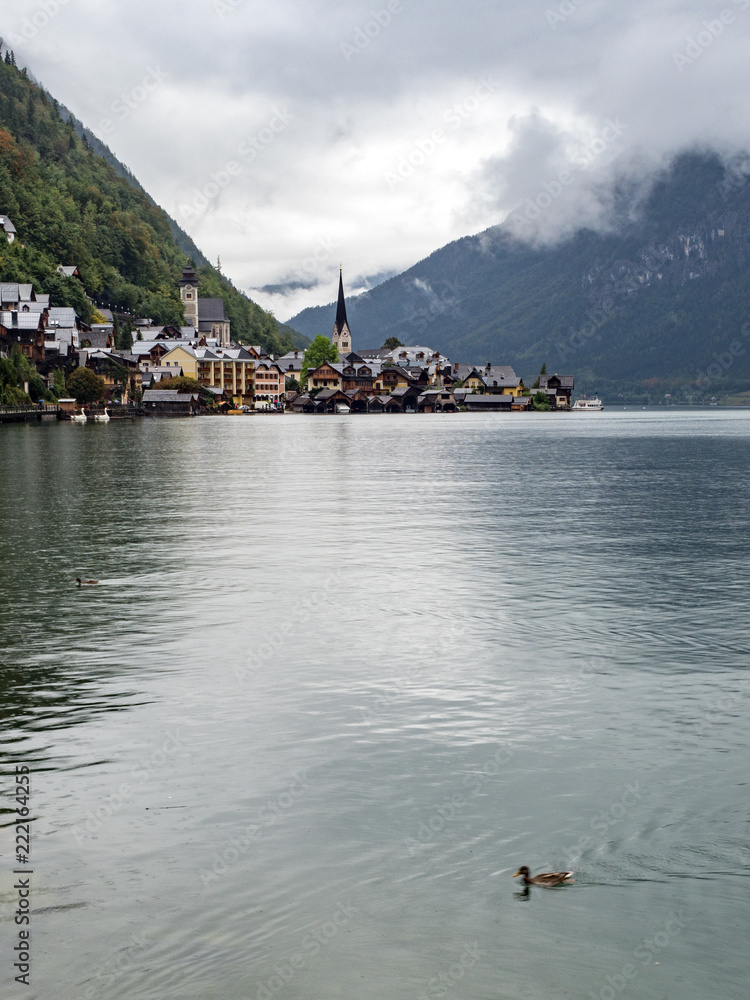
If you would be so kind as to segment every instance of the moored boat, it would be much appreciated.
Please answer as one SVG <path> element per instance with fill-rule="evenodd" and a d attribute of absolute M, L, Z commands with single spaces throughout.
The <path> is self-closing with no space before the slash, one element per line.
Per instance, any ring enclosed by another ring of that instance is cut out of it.
<path fill-rule="evenodd" d="M 603 408 L 603 402 L 596 396 L 590 399 L 584 396 L 580 399 L 576 400 L 570 409 L 577 411 L 601 411 Z"/>

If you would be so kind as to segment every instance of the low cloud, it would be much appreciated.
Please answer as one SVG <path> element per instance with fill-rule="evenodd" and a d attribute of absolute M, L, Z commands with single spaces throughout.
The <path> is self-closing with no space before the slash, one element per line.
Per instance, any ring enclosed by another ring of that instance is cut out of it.
<path fill-rule="evenodd" d="M 340 262 L 354 275 L 395 274 L 453 239 L 501 223 L 511 212 L 520 236 L 535 243 L 563 238 L 581 224 L 604 230 L 613 222 L 614 186 L 625 178 L 638 185 L 675 153 L 697 144 L 715 147 L 731 159 L 750 148 L 750 93 L 746 85 L 750 0 L 725 0 L 724 8 L 703 0 L 639 0 L 617 5 L 598 0 L 559 0 L 532 5 L 524 0 L 435 0 L 428 6 L 400 0 L 372 27 L 372 7 L 338 0 L 284 0 L 260 6 L 245 0 L 110 4 L 102 0 L 49 0 L 46 21 L 41 0 L 17 0 L 5 16 L 4 37 L 13 37 L 17 58 L 92 130 L 109 121 L 106 140 L 161 205 L 180 220 L 211 260 L 220 255 L 227 274 L 244 289 L 262 289 L 257 298 L 284 319 L 305 305 L 332 300 Z M 90 53 L 106 53 L 106 73 L 97 58 L 80 59 L 81 44 Z M 198 207 L 191 218 L 179 219 L 180 206 Z M 347 60 L 342 47 L 356 42 L 356 54 Z M 157 67 L 159 86 L 143 85 Z M 320 241 L 334 248 L 325 256 Z"/>

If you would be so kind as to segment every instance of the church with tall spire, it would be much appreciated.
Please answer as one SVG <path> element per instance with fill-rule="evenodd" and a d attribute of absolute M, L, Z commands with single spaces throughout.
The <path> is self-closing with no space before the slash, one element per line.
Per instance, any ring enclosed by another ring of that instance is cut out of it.
<path fill-rule="evenodd" d="M 343 360 L 352 350 L 351 335 L 347 319 L 346 308 L 343 285 L 343 271 L 340 267 L 340 277 L 337 308 L 336 318 L 331 339 L 338 351 L 339 359 Z"/>

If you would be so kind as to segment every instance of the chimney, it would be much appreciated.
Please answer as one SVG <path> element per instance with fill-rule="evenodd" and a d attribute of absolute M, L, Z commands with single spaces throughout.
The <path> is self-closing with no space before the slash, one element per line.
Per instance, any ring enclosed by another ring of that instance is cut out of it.
<path fill-rule="evenodd" d="M 487 362 L 486 365 L 485 369 L 488 374 L 491 370 L 491 366 L 492 367 L 490 362 Z"/>
<path fill-rule="evenodd" d="M 454 363 L 453 368 L 455 373 L 458 373 L 459 367 L 459 363 Z"/>

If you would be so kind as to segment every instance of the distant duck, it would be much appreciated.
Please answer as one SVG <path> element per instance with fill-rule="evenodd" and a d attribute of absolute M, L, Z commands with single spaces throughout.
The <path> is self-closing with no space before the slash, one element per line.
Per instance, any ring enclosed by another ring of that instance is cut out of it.
<path fill-rule="evenodd" d="M 571 883 L 573 872 L 554 872 L 542 873 L 535 876 L 531 877 L 529 867 L 523 866 L 517 871 L 513 877 L 523 876 L 523 886 L 536 885 L 549 888 Z"/>
<path fill-rule="evenodd" d="M 100 582 L 97 580 L 76 578 L 75 582 L 76 582 L 79 587 L 83 585 L 94 585 Z"/>

